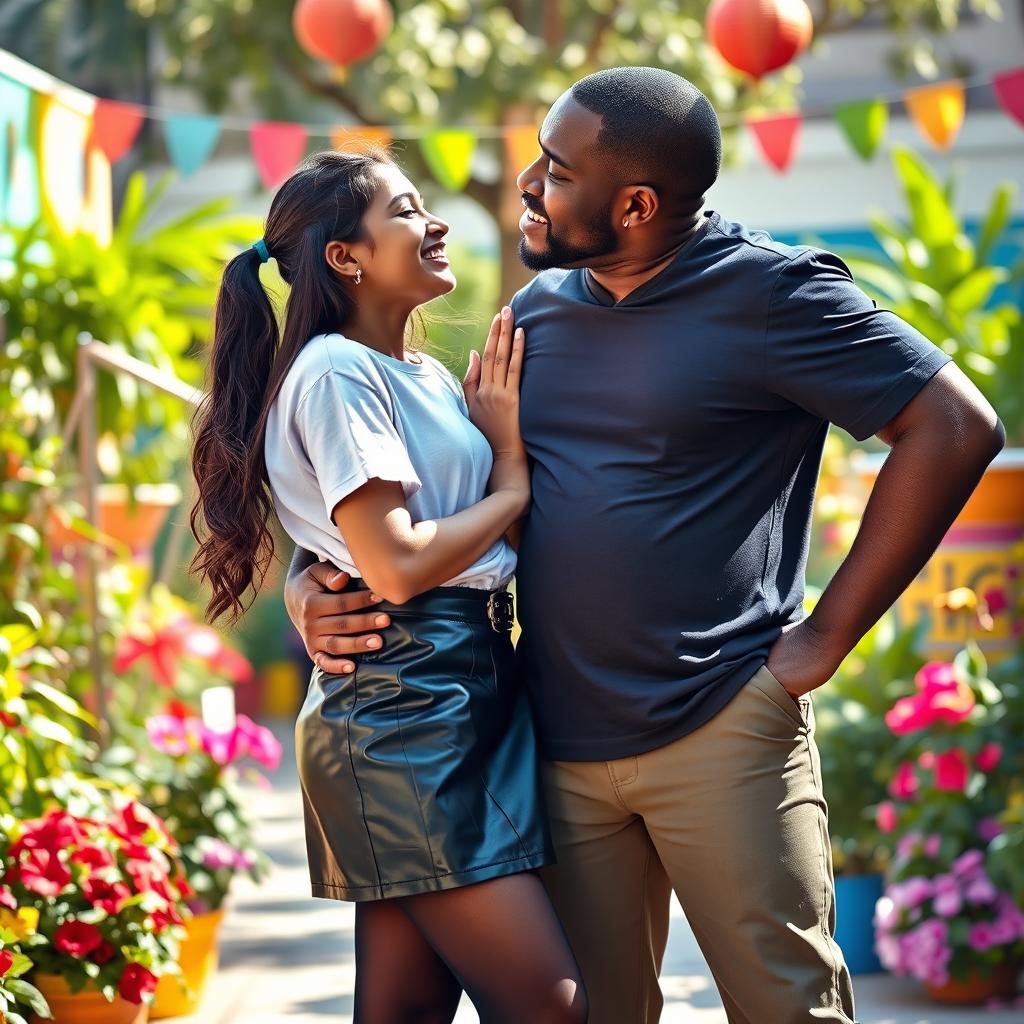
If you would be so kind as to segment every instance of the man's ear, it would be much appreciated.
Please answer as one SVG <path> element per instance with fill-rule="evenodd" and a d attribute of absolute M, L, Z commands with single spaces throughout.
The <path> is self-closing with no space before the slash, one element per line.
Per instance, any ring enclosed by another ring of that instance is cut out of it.
<path fill-rule="evenodd" d="M 633 185 L 625 188 L 622 207 L 623 211 L 620 222 L 628 221 L 629 227 L 635 227 L 649 223 L 660 209 L 660 200 L 656 192 L 650 185 Z"/>
<path fill-rule="evenodd" d="M 328 242 L 325 248 L 325 258 L 330 267 L 346 278 L 353 279 L 359 269 L 359 262 L 353 255 L 349 244 L 338 240 L 333 240 Z"/>

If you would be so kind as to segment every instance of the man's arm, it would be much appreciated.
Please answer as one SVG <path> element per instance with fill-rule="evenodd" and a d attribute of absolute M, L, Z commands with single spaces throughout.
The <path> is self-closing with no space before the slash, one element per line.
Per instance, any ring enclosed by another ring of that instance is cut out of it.
<path fill-rule="evenodd" d="M 970 496 L 987 467 L 1005 443 L 1005 433 L 996 413 L 970 380 L 954 364 L 946 364 L 877 435 L 891 448 L 874 486 L 856 538 L 849 553 L 807 619 L 783 633 L 770 653 L 768 668 L 794 697 L 814 689 L 829 679 L 852 648 L 893 603 L 923 567 Z"/>

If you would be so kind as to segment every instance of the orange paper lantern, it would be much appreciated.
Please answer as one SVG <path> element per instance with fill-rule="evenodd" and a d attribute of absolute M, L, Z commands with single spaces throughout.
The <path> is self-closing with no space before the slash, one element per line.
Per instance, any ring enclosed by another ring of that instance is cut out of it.
<path fill-rule="evenodd" d="M 298 0 L 293 12 L 293 29 L 299 43 L 311 56 L 336 64 L 348 65 L 363 60 L 375 51 L 392 28 L 392 12 L 387 0 Z"/>
<path fill-rule="evenodd" d="M 726 62 L 756 79 L 789 63 L 803 51 L 811 41 L 813 30 L 812 14 L 804 0 L 713 0 L 708 9 L 706 21 L 707 36 Z"/>

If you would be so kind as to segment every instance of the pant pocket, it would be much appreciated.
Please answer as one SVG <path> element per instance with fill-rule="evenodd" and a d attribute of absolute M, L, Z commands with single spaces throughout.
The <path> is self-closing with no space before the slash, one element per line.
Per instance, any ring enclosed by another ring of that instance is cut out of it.
<path fill-rule="evenodd" d="M 807 726 L 807 706 L 810 700 L 806 696 L 797 698 L 790 694 L 765 664 L 752 679 L 752 683 L 795 722 L 801 726 Z"/>

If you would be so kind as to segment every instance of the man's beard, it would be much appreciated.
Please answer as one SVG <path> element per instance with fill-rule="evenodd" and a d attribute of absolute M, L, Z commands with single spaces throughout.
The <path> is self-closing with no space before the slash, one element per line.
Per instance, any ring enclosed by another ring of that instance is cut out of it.
<path fill-rule="evenodd" d="M 582 265 L 615 251 L 619 244 L 610 222 L 610 216 L 606 211 L 593 218 L 588 227 L 588 241 L 582 245 L 574 245 L 563 241 L 555 236 L 549 223 L 545 250 L 535 251 L 529 248 L 525 237 L 520 239 L 518 253 L 521 261 L 529 270 L 538 271 L 559 267 Z"/>

